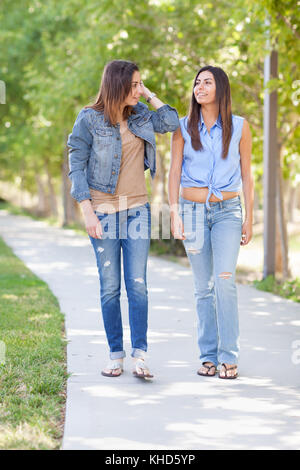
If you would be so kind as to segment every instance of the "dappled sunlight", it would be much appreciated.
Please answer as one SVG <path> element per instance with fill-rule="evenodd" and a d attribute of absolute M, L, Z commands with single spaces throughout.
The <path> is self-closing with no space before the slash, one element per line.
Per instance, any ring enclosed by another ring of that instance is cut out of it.
<path fill-rule="evenodd" d="M 222 406 L 222 410 L 227 410 L 243 412 L 247 409 L 247 413 L 257 412 L 272 413 L 281 413 L 282 411 L 286 411 L 289 407 L 288 405 L 280 404 L 274 404 L 265 399 L 266 400 L 255 399 L 254 401 L 251 397 L 236 396 L 232 397 L 227 397 Z M 207 400 L 204 406 L 204 409 L 216 409 L 219 405 L 219 398 L 216 398 Z"/>
<path fill-rule="evenodd" d="M 188 334 L 172 332 L 172 330 L 167 331 L 164 333 L 158 332 L 154 332 L 150 330 L 148 333 L 148 338 L 150 339 L 159 338 L 163 339 L 164 338 L 171 338 L 169 337 L 178 338 L 186 338 L 191 336 Z"/>
<path fill-rule="evenodd" d="M 170 306 L 164 305 L 154 305 L 156 306 L 152 306 L 152 310 L 172 310 L 174 309 Z"/>
<path fill-rule="evenodd" d="M 270 316 L 271 314 L 270 312 L 255 310 L 257 311 L 253 312 L 254 315 L 261 316 Z"/>
<path fill-rule="evenodd" d="M 69 330 L 68 328 L 68 336 L 104 336 L 105 334 L 104 329 L 103 331 L 97 330 L 92 330 L 78 329 L 74 329 L 70 328 Z"/>
<path fill-rule="evenodd" d="M 120 442 L 124 439 L 124 435 L 115 424 L 130 423 L 126 429 L 126 439 L 132 443 L 132 448 L 142 448 L 144 440 L 149 443 L 151 439 L 146 439 L 148 428 L 160 426 L 159 441 L 153 443 L 155 450 L 160 442 L 164 442 L 165 447 L 171 449 L 173 445 L 178 449 L 194 449 L 207 448 L 211 449 L 248 448 L 276 449 L 293 442 L 295 446 L 299 445 L 299 432 L 294 430 L 300 425 L 300 412 L 297 413 L 298 393 L 295 389 L 276 386 L 271 379 L 262 377 L 252 378 L 245 377 L 228 383 L 215 378 L 207 379 L 194 376 L 192 380 L 174 380 L 174 375 L 170 383 L 163 382 L 157 377 L 150 383 L 138 381 L 125 372 L 125 376 L 114 379 L 113 383 L 97 383 L 86 386 L 80 386 L 81 393 L 92 398 L 99 422 L 105 414 L 105 409 L 114 409 L 113 422 L 105 424 L 105 437 L 112 433 L 118 441 L 118 448 L 121 448 Z M 164 370 L 189 366 L 188 361 L 167 361 Z M 145 419 L 148 424 L 147 430 L 142 426 Z M 102 382 L 108 379 L 100 378 Z M 122 387 L 122 382 L 126 387 Z M 292 439 L 287 439 L 287 435 Z"/>
<path fill-rule="evenodd" d="M 261 305 L 267 305 L 266 300 L 264 297 L 255 297 L 257 296 L 251 298 L 253 299 L 250 299 L 254 302 L 261 302 Z"/>
<path fill-rule="evenodd" d="M 155 293 L 161 293 L 166 291 L 166 289 L 162 288 L 160 288 L 148 286 L 148 292 Z"/>
<path fill-rule="evenodd" d="M 90 386 L 85 386 L 81 387 L 82 392 L 86 393 L 93 397 L 105 398 L 114 399 L 131 399 L 139 397 L 139 393 L 135 392 L 132 390 L 126 390 L 120 386 L 118 387 L 112 385 L 98 384 L 94 384 Z M 115 376 L 114 381 L 120 382 L 121 378 Z"/>
<path fill-rule="evenodd" d="M 190 363 L 186 361 L 180 361 L 170 360 L 169 362 L 168 360 L 165 367 L 170 368 L 185 368 L 190 367 Z"/>
<path fill-rule="evenodd" d="M 72 437 L 68 438 L 69 442 L 74 444 L 75 449 L 78 444 L 81 448 L 82 444 L 85 448 L 93 450 L 97 449 L 116 450 L 116 439 L 115 434 L 113 431 L 110 438 L 106 433 L 105 437 L 99 438 L 92 437 L 88 438 L 80 438 Z M 159 444 L 155 441 L 150 440 L 140 440 L 138 441 L 134 439 L 132 440 L 121 437 L 118 437 L 118 450 L 134 450 L 138 449 L 149 450 L 157 449 L 155 450 L 173 449 L 177 449 L 174 446 L 168 447 Z M 141 432 L 141 436 L 143 435 Z"/>
<path fill-rule="evenodd" d="M 199 364 L 197 342 L 196 309 L 194 302 L 194 288 L 191 270 L 158 258 L 150 258 L 148 269 L 149 313 L 149 328 L 148 335 L 149 351 L 147 362 L 155 377 L 150 383 L 132 376 L 131 342 L 128 321 L 128 307 L 126 291 L 122 281 L 121 298 L 124 346 L 127 356 L 124 363 L 124 373 L 119 377 L 111 379 L 100 375 L 109 358 L 109 350 L 101 316 L 98 274 L 93 252 L 88 239 L 34 222 L 9 216 L 12 225 L 6 225 L 2 230 L 13 246 L 15 251 L 35 273 L 43 278 L 58 298 L 66 319 L 68 346 L 68 369 L 72 374 L 68 382 L 69 418 L 77 425 L 68 434 L 68 444 L 74 442 L 88 448 L 185 449 L 250 448 L 274 449 L 298 447 L 300 442 L 299 379 L 299 365 L 292 363 L 293 341 L 300 337 L 299 305 L 243 285 L 238 285 L 238 296 L 240 311 L 241 345 L 240 377 L 233 381 L 220 380 L 218 376 L 207 379 L 196 374 Z M 32 313 L 30 317 L 32 321 L 48 320 Z"/>

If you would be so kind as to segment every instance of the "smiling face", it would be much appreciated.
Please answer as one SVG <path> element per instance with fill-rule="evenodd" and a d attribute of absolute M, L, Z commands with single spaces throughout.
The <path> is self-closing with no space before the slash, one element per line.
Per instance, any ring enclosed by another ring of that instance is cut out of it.
<path fill-rule="evenodd" d="M 124 102 L 124 106 L 133 106 L 137 104 L 142 94 L 142 83 L 140 73 L 139 71 L 134 71 L 133 76 L 132 74 L 131 90 Z"/>
<path fill-rule="evenodd" d="M 208 71 L 202 71 L 197 77 L 195 82 L 194 91 L 194 95 L 196 100 L 198 104 L 202 105 L 203 104 L 210 104 L 216 102 L 216 85 L 214 77 L 212 73 Z"/>

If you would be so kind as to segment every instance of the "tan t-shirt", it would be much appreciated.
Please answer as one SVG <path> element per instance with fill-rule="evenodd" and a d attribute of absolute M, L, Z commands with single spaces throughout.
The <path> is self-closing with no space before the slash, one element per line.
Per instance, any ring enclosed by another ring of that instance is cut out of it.
<path fill-rule="evenodd" d="M 127 127 L 127 121 L 119 127 L 122 141 L 122 155 L 118 181 L 114 194 L 107 193 L 90 188 L 93 209 L 97 212 L 108 213 L 114 213 L 123 210 L 142 205 L 148 202 L 148 198 L 144 170 L 144 140 L 134 135 Z"/>

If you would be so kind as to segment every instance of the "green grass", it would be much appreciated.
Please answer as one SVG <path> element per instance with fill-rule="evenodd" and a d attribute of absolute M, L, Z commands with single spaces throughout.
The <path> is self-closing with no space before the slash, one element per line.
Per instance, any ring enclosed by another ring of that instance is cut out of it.
<path fill-rule="evenodd" d="M 66 342 L 64 332 L 64 318 L 59 308 L 58 302 L 45 283 L 35 276 L 12 252 L 0 237 L 0 336 L 1 346 L 5 345 L 5 355 L 0 366 L 0 449 L 58 449 L 61 444 L 63 429 L 66 394 Z"/>
<path fill-rule="evenodd" d="M 260 281 L 254 281 L 254 285 L 257 289 L 269 292 L 294 301 L 296 302 L 300 302 L 300 279 L 298 278 L 291 280 L 282 282 L 275 279 L 274 276 L 269 275 L 264 279 Z"/>

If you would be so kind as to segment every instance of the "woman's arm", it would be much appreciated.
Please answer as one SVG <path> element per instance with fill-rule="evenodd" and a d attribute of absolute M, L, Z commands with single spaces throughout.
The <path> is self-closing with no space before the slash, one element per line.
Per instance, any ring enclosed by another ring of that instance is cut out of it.
<path fill-rule="evenodd" d="M 156 110 L 165 105 L 158 97 L 154 96 L 150 101 L 151 104 Z M 148 88 L 147 89 L 143 83 L 143 97 L 147 100 L 152 93 Z"/>
<path fill-rule="evenodd" d="M 178 202 L 183 157 L 184 140 L 182 136 L 180 127 L 172 134 L 171 149 L 171 164 L 169 173 L 168 186 L 169 201 L 171 222 L 171 230 L 174 237 L 180 239 L 185 239 L 183 232 L 184 231 L 182 220 L 178 212 L 179 206 Z"/>
<path fill-rule="evenodd" d="M 163 103 L 159 98 L 155 96 L 150 100 L 150 104 L 157 110 L 155 111 L 150 111 L 153 127 L 155 132 L 160 133 L 172 132 L 176 130 L 179 125 L 179 121 L 178 114 L 175 108 L 173 108 L 167 104 Z M 151 91 L 143 85 L 143 97 L 147 100 L 150 95 L 151 95 Z"/>
<path fill-rule="evenodd" d="M 93 138 L 86 120 L 85 115 L 87 111 L 83 108 L 79 113 L 76 119 L 71 133 L 68 137 L 67 145 L 69 148 L 69 173 L 68 175 L 72 183 L 71 190 L 71 196 L 79 202 L 83 200 L 91 198 L 85 171 L 90 157 Z"/>
<path fill-rule="evenodd" d="M 87 233 L 94 238 L 101 238 L 102 234 L 101 224 L 92 207 L 90 191 L 88 185 L 85 172 L 90 155 L 93 138 L 84 116 L 86 110 L 81 110 L 77 117 L 73 127 L 72 133 L 69 135 L 67 144 L 69 148 L 69 177 L 72 183 L 71 192 L 72 197 L 79 203 L 84 217 Z"/>
<path fill-rule="evenodd" d="M 242 228 L 242 238 L 241 245 L 243 246 L 247 245 L 250 241 L 252 237 L 253 213 L 254 189 L 254 185 L 252 172 L 251 167 L 251 161 L 252 141 L 250 128 L 248 122 L 244 120 L 242 132 L 242 136 L 240 142 L 241 173 L 242 177 L 243 189 L 245 208 L 245 216 Z"/>

